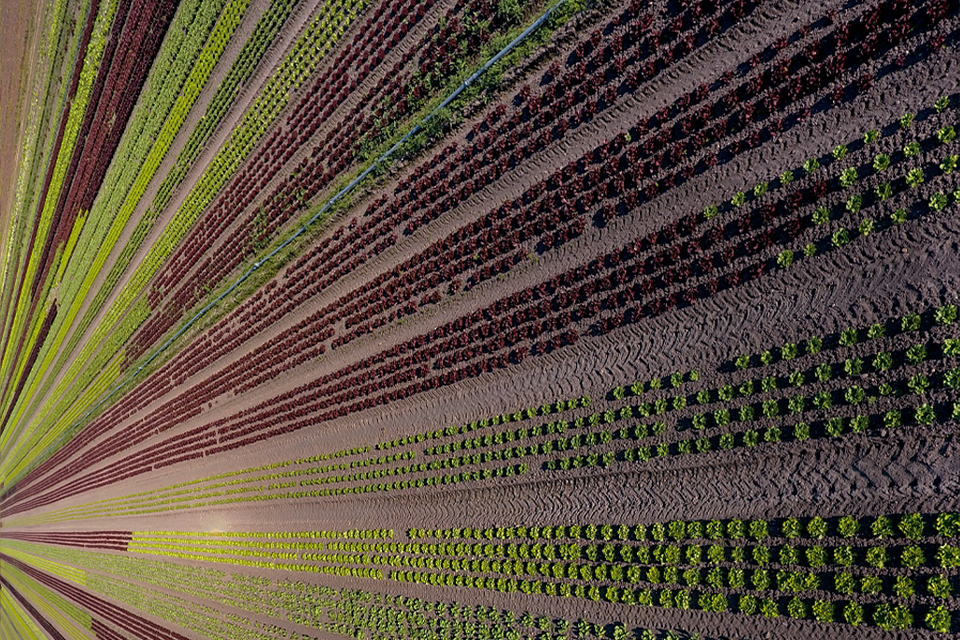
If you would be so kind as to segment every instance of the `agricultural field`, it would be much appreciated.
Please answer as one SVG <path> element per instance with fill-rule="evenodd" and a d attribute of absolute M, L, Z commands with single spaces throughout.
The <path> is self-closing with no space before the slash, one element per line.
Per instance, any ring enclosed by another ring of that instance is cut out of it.
<path fill-rule="evenodd" d="M 923 639 L 960 635 L 960 6 L 946 0 L 50 0 L 11 2 L 0 13 L 0 440 L 0 638 L 30 640 L 395 640 Z"/>

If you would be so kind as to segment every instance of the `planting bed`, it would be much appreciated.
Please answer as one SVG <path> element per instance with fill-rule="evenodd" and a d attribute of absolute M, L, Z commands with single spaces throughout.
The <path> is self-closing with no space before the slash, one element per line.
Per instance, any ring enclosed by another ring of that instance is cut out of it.
<path fill-rule="evenodd" d="M 3 115 L 0 201 L 4 243 L 0 291 L 0 637 L 74 639 L 477 638 L 481 640 L 675 638 L 931 638 L 960 633 L 960 221 L 960 8 L 946 0 L 679 0 L 670 2 L 561 0 L 49 0 L 22 50 L 23 68 L 3 71 L 2 87 L 19 87 L 17 118 Z"/>

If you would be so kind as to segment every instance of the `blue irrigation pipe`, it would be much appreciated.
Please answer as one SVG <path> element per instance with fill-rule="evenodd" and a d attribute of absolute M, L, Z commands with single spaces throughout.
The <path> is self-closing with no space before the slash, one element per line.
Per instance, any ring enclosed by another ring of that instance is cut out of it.
<path fill-rule="evenodd" d="M 340 199 L 348 193 L 378 166 L 384 162 L 412 136 L 422 130 L 423 126 L 454 100 L 478 78 L 535 31 L 559 8 L 565 4 L 568 0 L 560 0 L 543 14 L 512 41 L 469 77 L 439 105 L 425 117 L 395 144 L 358 176 L 331 198 L 305 223 L 293 234 L 268 254 L 256 262 L 229 287 L 199 311 L 183 326 L 168 339 L 142 364 L 72 425 L 67 433 L 78 426 L 152 362 L 212 308 L 232 292 L 266 262 L 300 236 Z"/>

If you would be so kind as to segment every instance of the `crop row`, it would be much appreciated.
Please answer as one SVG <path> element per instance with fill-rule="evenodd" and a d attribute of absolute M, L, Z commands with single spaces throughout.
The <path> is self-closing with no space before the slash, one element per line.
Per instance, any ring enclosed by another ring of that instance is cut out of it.
<path fill-rule="evenodd" d="M 119 39 L 112 39 L 107 45 L 108 57 L 102 61 L 78 139 L 82 144 L 75 151 L 64 181 L 69 187 L 62 191 L 53 216 L 52 226 L 54 233 L 40 255 L 40 263 L 33 284 L 33 295 L 37 292 L 46 277 L 50 264 L 51 253 L 58 242 L 65 242 L 71 230 L 75 216 L 80 210 L 89 210 L 119 143 L 150 67 L 173 16 L 175 5 L 171 1 L 155 5 L 133 1 L 126 25 L 122 19 L 115 22 L 115 29 L 122 28 Z"/>
<path fill-rule="evenodd" d="M 610 431 L 602 431 L 527 447 L 509 447 L 505 449 L 478 454 L 451 457 L 426 465 L 417 465 L 353 475 L 278 483 L 248 490 L 270 490 L 292 486 L 328 482 L 353 481 L 366 478 L 391 476 L 429 468 L 455 468 L 463 465 L 476 464 L 509 457 L 543 454 L 556 450 L 564 450 L 611 441 Z M 592 427 L 637 415 L 644 416 L 685 407 L 688 396 L 677 396 L 671 399 L 660 399 L 653 403 L 642 403 L 635 407 L 623 407 L 618 410 L 611 409 L 575 420 L 573 426 L 577 428 Z M 412 451 L 400 455 L 338 465 L 271 474 L 204 487 L 200 490 L 207 491 L 216 487 L 246 482 L 255 482 L 326 472 L 340 468 L 354 468 L 371 463 L 383 464 L 394 459 L 401 460 L 413 455 Z M 429 448 L 426 453 L 447 452 L 525 439 L 528 434 L 526 428 L 514 432 L 490 434 L 481 439 L 474 438 Z M 606 465 L 613 461 L 613 452 L 602 455 L 581 456 L 565 461 L 555 461 L 547 464 L 547 468 L 576 468 L 585 464 L 594 464 L 593 458 L 597 458 L 596 462 Z M 715 396 L 721 400 L 730 401 L 735 393 L 729 384 L 712 391 L 705 389 L 695 395 L 698 403 L 710 402 Z M 564 431 L 569 425 L 563 420 L 532 428 L 529 435 L 536 436 Z M 692 451 L 695 445 L 698 451 L 709 449 L 709 442 L 705 437 L 676 444 L 679 452 Z M 639 424 L 635 428 L 623 427 L 616 433 L 618 438 L 645 437 L 648 426 Z M 621 458 L 630 459 L 646 459 L 651 455 L 648 446 L 638 450 L 623 452 Z M 721 408 L 710 414 L 717 419 L 719 427 L 725 425 L 731 420 L 730 410 Z M 844 423 L 834 419 L 824 420 L 826 431 L 833 435 L 839 435 Z M 716 438 L 719 448 L 728 448 L 734 445 L 734 435 L 727 434 Z M 760 439 L 756 431 L 748 431 L 742 435 L 744 444 L 752 446 Z M 927 379 L 923 374 L 916 374 L 902 387 L 911 389 Z M 770 400 L 756 405 L 763 408 L 764 415 L 776 413 L 770 408 L 776 403 L 778 412 L 780 401 Z M 763 391 L 767 392 L 777 387 L 777 380 L 771 378 L 762 380 Z M 809 425 L 802 424 L 794 429 L 799 437 L 809 437 Z M 740 393 L 749 395 L 752 391 L 753 383 L 749 380 L 740 385 Z M 766 440 L 780 440 L 780 428 L 771 428 Z M 864 417 L 853 421 L 857 423 L 855 431 L 862 431 L 868 424 Z M 619 387 L 610 392 L 614 399 L 624 396 L 624 387 Z M 659 422 L 649 426 L 655 434 L 664 431 L 664 425 Z M 188 501 L 196 498 L 189 497 L 160 501 L 156 504 Z M 684 376 L 678 374 L 671 377 L 671 384 L 675 386 L 682 383 Z M 464 430 L 467 425 L 463 428 L 438 431 L 425 435 L 441 436 L 448 432 Z M 744 407 L 752 409 L 752 404 L 739 408 L 741 421 L 751 419 L 744 411 Z M 664 456 L 671 451 L 669 444 L 662 444 L 657 452 Z M 825 405 L 830 396 L 821 391 L 818 395 L 820 405 Z M 829 364 L 822 364 L 817 367 L 818 376 L 822 381 L 824 369 L 829 369 Z M 707 414 L 696 414 L 693 418 L 693 426 L 703 429 L 707 424 L 699 425 L 697 418 Z M 644 387 L 643 383 L 634 383 L 631 388 L 633 392 L 640 393 Z M 798 383 L 796 374 L 790 374 L 782 382 L 791 381 L 794 385 Z M 656 378 L 651 384 L 652 388 L 661 387 L 660 379 Z M 896 411 L 889 411 L 883 416 L 886 421 L 893 415 Z M 851 396 L 850 389 L 861 389 L 855 386 L 847 388 L 844 396 Z M 909 321 L 920 316 L 912 314 L 906 317 Z M 721 426 L 718 417 L 721 413 L 724 418 Z M 852 361 L 848 359 L 845 367 L 849 369 Z M 805 434 L 800 434 L 800 427 L 807 430 Z M 695 380 L 698 375 L 694 373 L 689 376 Z M 206 493 L 201 497 L 207 497 L 214 494 Z M 952 344 L 949 338 L 945 345 Z M 751 433 L 755 439 L 750 441 Z"/>
<path fill-rule="evenodd" d="M 378 450 L 383 450 L 458 434 L 464 434 L 487 427 L 533 419 L 538 416 L 544 416 L 567 411 L 580 407 L 588 407 L 592 401 L 588 395 L 566 400 L 558 400 L 554 403 L 524 409 L 480 419 L 463 425 L 451 425 L 442 429 L 399 438 L 392 441 L 379 443 L 374 447 Z M 424 453 L 433 454 L 432 448 L 427 448 Z"/>
<path fill-rule="evenodd" d="M 59 129 L 49 158 L 43 186 L 40 191 L 30 237 L 27 242 L 24 263 L 15 286 L 12 304 L 14 312 L 9 324 L 1 375 L 9 383 L 11 373 L 9 367 L 23 364 L 18 355 L 24 350 L 29 350 L 32 345 L 26 344 L 30 333 L 29 324 L 39 304 L 39 300 L 27 294 L 35 277 L 41 253 L 38 247 L 44 245 L 49 237 L 54 210 L 83 120 L 100 60 L 105 53 L 106 41 L 105 33 L 113 21 L 114 4 L 89 11 L 87 22 L 87 30 L 81 41 L 77 59 L 73 65 L 71 86 L 67 106 L 59 117 Z"/>
<path fill-rule="evenodd" d="M 5 569 L 5 575 L 9 576 L 26 587 L 40 598 L 62 612 L 81 629 L 90 629 L 92 620 L 82 609 L 71 603 L 56 593 L 37 582 L 16 569 L 8 565 Z M 64 622 L 65 617 L 58 612 L 54 615 Z"/>
<path fill-rule="evenodd" d="M 141 147 L 143 152 L 152 144 L 145 164 L 126 161 L 123 167 L 136 166 L 139 172 L 138 180 L 131 186 L 134 176 L 130 175 L 120 181 L 121 187 L 114 192 L 117 196 L 94 208 L 90 232 L 107 233 L 107 239 L 100 236 L 83 236 L 80 247 L 87 247 L 74 269 L 65 273 L 74 274 L 94 264 L 86 276 L 69 275 L 63 294 L 72 303 L 59 326 L 57 336 L 50 346 L 42 370 L 47 372 L 56 352 L 87 294 L 94 278 L 105 261 L 159 162 L 163 157 L 182 121 L 206 80 L 213 62 L 218 58 L 236 27 L 245 4 L 241 2 L 230 7 L 215 27 L 203 51 L 198 51 L 210 29 L 213 16 L 208 16 L 206 22 L 199 19 L 198 33 L 191 33 L 190 46 L 183 46 L 178 55 L 185 55 L 183 59 L 178 58 L 185 68 L 182 73 L 168 74 L 157 89 L 159 95 L 150 94 L 144 97 L 146 107 L 156 115 L 159 120 L 149 123 L 153 127 L 142 132 L 140 146 L 132 150 L 121 149 L 118 163 Z M 198 57 L 191 73 L 185 77 L 193 60 L 192 56 Z M 111 231 L 107 232 L 106 225 L 112 216 Z M 72 283 L 85 283 L 75 290 Z M 208 8 L 215 9 L 219 6 L 212 2 Z M 63 360 L 52 370 L 59 370 Z M 64 358 L 73 346 L 68 345 Z M 74 333 L 79 336 L 84 330 L 80 329 Z M 170 55 L 170 50 L 166 49 L 163 53 Z M 95 259 L 93 251 L 99 251 Z M 52 381 L 52 371 L 48 379 Z"/>
<path fill-rule="evenodd" d="M 127 508 L 111 508 L 83 514 L 84 516 L 137 515 L 165 513 L 173 509 L 181 509 L 199 506 L 210 506 L 272 500 L 285 500 L 357 494 L 442 486 L 464 482 L 473 482 L 495 478 L 508 478 L 526 473 L 528 469 L 524 463 L 449 474 L 434 474 L 403 480 L 370 483 L 334 488 L 304 491 L 269 492 L 292 487 L 295 483 L 279 483 L 265 487 L 250 487 L 231 490 L 203 492 L 198 495 L 160 500 L 147 504 L 137 504 Z M 371 478 L 387 478 L 403 474 L 411 474 L 429 471 L 426 464 L 391 470 L 387 473 L 361 474 L 336 479 L 336 481 L 354 483 Z M 40 516 L 28 518 L 30 522 L 47 522 L 73 518 L 77 514 L 69 513 L 65 515 L 59 514 L 51 518 Z M 307 480 L 295 486 L 306 486 L 320 484 L 324 482 Z M 251 492 L 255 495 L 239 495 Z"/>
<path fill-rule="evenodd" d="M 501 450 L 488 452 L 482 455 L 453 456 L 429 465 L 417 465 L 344 477 L 340 476 L 332 478 L 273 484 L 262 487 L 253 487 L 247 490 L 271 490 L 299 485 L 312 484 L 319 482 L 332 482 L 353 481 L 373 477 L 382 477 L 424 470 L 428 468 L 454 468 L 464 465 L 477 464 L 503 458 L 503 456 L 511 457 L 541 454 L 556 450 L 562 450 L 583 445 L 601 444 L 610 441 L 611 435 L 609 431 L 590 433 L 583 437 L 578 436 L 528 447 L 511 447 Z M 677 396 L 671 400 L 662 399 L 651 404 L 643 403 L 636 407 L 625 407 L 618 410 L 609 409 L 601 414 L 597 413 L 590 416 L 577 418 L 573 426 L 579 428 L 607 423 L 636 415 L 650 415 L 651 411 L 661 413 L 669 408 L 677 409 L 686 405 L 687 396 Z M 502 442 L 511 442 L 518 438 L 525 438 L 527 434 L 526 430 L 520 430 L 524 432 L 489 434 L 481 440 L 471 439 L 462 443 L 456 442 L 428 449 L 427 453 L 445 451 L 456 451 L 459 447 L 488 446 Z M 314 468 L 290 472 L 286 472 L 222 483 L 224 485 L 265 480 L 279 479 L 300 475 L 326 472 L 326 468 Z M 696 394 L 697 401 L 701 403 L 711 401 L 714 395 L 723 401 L 732 399 L 734 392 L 731 386 L 727 385 L 712 391 L 702 390 Z M 621 428 L 618 433 L 619 438 L 642 437 L 646 432 L 647 426 L 639 425 L 633 429 L 626 427 Z M 704 450 L 703 443 L 707 439 L 701 438 L 695 443 L 691 440 L 685 449 L 682 443 L 676 445 L 680 452 L 692 451 L 694 446 L 699 450 Z M 629 460 L 636 459 L 636 454 L 640 452 L 639 458 L 650 457 L 649 447 L 640 450 L 624 452 L 621 456 Z M 561 423 L 564 431 L 568 426 L 564 420 L 541 426 L 548 434 L 559 432 Z M 727 434 L 717 438 L 719 448 L 728 448 L 734 444 L 733 435 Z M 590 464 L 593 457 L 608 465 L 613 459 L 613 454 L 609 453 L 602 456 L 596 455 L 583 457 L 585 463 Z M 741 435 L 744 439 L 743 443 L 752 446 L 759 438 L 757 432 L 749 431 Z M 839 435 L 838 428 L 842 430 L 844 422 L 833 426 L 834 419 L 824 421 L 831 435 Z M 919 327 L 919 315 L 909 314 L 905 319 L 903 328 L 913 327 L 915 322 Z M 159 506 L 164 504 L 179 503 L 197 499 L 192 497 L 161 500 L 154 503 Z M 464 431 L 469 425 L 459 428 L 451 428 L 426 434 L 438 437 L 450 432 Z M 769 383 L 765 378 L 762 385 L 765 392 L 777 387 L 777 380 L 770 378 Z M 551 466 L 565 468 L 581 466 L 575 457 L 573 464 L 549 463 L 547 468 Z M 779 440 L 781 431 L 777 428 L 771 428 L 766 439 Z M 615 399 L 623 397 L 625 392 L 624 387 L 618 387 L 609 394 Z M 678 374 L 671 377 L 670 384 L 675 387 L 682 383 L 684 376 Z M 643 383 L 636 383 L 630 387 L 633 393 L 641 393 L 644 387 Z M 718 409 L 713 415 L 725 414 L 724 424 L 729 422 L 730 411 Z M 356 461 L 338 467 L 343 468 L 354 468 L 368 463 Z M 752 391 L 752 382 L 747 381 L 740 385 L 740 392 L 749 394 L 745 387 L 750 386 Z M 655 434 L 663 431 L 663 423 L 657 423 L 651 426 Z M 391 458 L 373 459 L 369 461 L 378 464 L 388 463 Z M 792 374 L 784 378 L 780 384 L 789 380 L 796 384 L 796 375 Z M 658 377 L 649 385 L 653 389 L 662 386 Z M 926 379 L 921 373 L 910 379 L 911 384 L 918 383 L 920 376 Z M 769 405 L 773 400 L 762 403 L 766 413 L 770 413 Z M 830 364 L 822 364 L 816 368 L 821 374 Z M 931 316 L 943 316 L 942 308 L 935 313 L 930 311 Z M 868 425 L 855 421 L 860 426 L 854 430 L 862 430 Z M 535 426 L 531 433 L 534 437 L 540 434 Z M 220 485 L 203 487 L 202 491 L 206 491 Z M 206 498 L 216 494 L 204 493 L 201 497 Z M 694 380 L 699 377 L 693 372 L 689 377 Z M 672 449 L 658 452 L 664 456 Z M 393 483 L 395 488 L 408 485 Z M 844 367 L 851 368 L 849 358 Z M 741 419 L 746 418 L 741 407 Z M 892 412 L 888 412 L 884 417 L 888 419 Z M 952 343 L 949 338 L 944 344 L 948 345 Z M 563 409 L 568 408 L 568 403 L 563 403 Z M 543 410 L 548 411 L 551 407 L 544 406 Z M 754 433 L 754 440 L 750 441 L 751 433 Z M 697 423 L 695 415 L 693 422 L 695 427 Z M 138 506 L 144 504 L 139 501 L 135 501 Z M 480 421 L 476 426 L 481 426 L 484 421 Z M 403 459 L 408 454 L 403 454 L 399 459 Z M 777 436 L 771 438 L 774 430 Z M 808 431 L 803 437 L 810 436 Z M 803 428 L 810 429 L 804 423 Z M 661 445 L 661 449 L 670 445 Z M 629 409 L 629 416 L 625 413 Z M 419 441 L 419 437 L 412 440 Z M 811 345 L 817 342 L 811 341 Z M 641 426 L 644 431 L 640 432 Z"/>
<path fill-rule="evenodd" d="M 5 382 L 4 397 L 13 377 L 19 374 L 18 366 L 22 367 L 21 353 L 32 348 L 29 338 L 31 334 L 29 323 L 36 312 L 44 307 L 39 300 L 26 294 L 35 273 L 40 252 L 34 245 L 45 242 L 49 233 L 53 209 L 82 120 L 83 114 L 90 96 L 96 67 L 104 53 L 104 32 L 111 25 L 112 11 L 108 5 L 99 10 L 90 11 L 88 21 L 96 20 L 92 42 L 85 42 L 85 51 L 79 52 L 73 71 L 74 78 L 78 78 L 82 70 L 83 80 L 69 107 L 60 117 L 60 127 L 50 155 L 46 175 L 33 219 L 31 236 L 26 245 L 25 259 L 22 269 L 17 272 L 11 304 L 12 317 L 8 320 L 3 364 L 0 374 Z"/>
<path fill-rule="evenodd" d="M 40 583 L 91 612 L 113 623 L 128 632 L 138 634 L 147 634 L 160 640 L 187 640 L 184 636 L 180 635 L 95 596 L 89 594 L 75 586 L 44 573 L 24 563 L 0 553 L 0 559 L 13 566 Z"/>
<path fill-rule="evenodd" d="M 498 366 L 498 362 L 499 364 L 502 359 L 504 365 L 509 361 L 503 358 L 499 358 L 486 362 L 483 367 L 470 366 L 470 367 L 465 369 L 461 369 L 462 373 L 469 375 L 469 372 L 477 372 L 478 373 L 487 370 L 488 365 L 494 366 Z M 238 439 L 228 446 L 238 446 L 252 440 L 248 437 L 243 437 L 247 435 L 243 432 L 237 433 L 235 428 L 231 430 L 231 435 Z M 432 379 L 438 384 L 443 383 L 448 377 L 451 382 L 458 378 L 448 375 L 444 378 L 439 380 L 436 378 Z M 523 355 L 518 349 L 515 353 L 517 359 L 522 359 Z M 301 402 L 297 408 L 297 412 L 303 412 L 305 408 L 304 408 Z M 385 397 L 381 396 L 382 399 L 392 398 L 397 394 L 391 393 Z M 343 409 L 337 409 L 331 414 L 334 416 L 339 415 L 339 412 L 343 411 Z M 365 402 L 353 405 L 361 408 L 367 406 Z M 420 389 L 427 388 L 422 386 L 418 389 L 415 385 L 411 390 L 411 391 L 415 392 Z M 369 386 L 365 388 L 367 389 L 361 388 L 361 391 L 365 391 L 368 389 L 373 389 L 380 388 L 375 386 L 373 388 Z M 351 397 L 356 399 L 356 392 L 351 390 Z M 276 410 L 276 405 L 273 403 L 271 403 L 271 411 Z M 350 385 L 345 383 L 341 383 L 337 386 L 342 386 L 346 387 Z M 248 424 L 254 421 L 252 416 L 251 419 L 245 420 Z M 271 420 L 276 420 L 277 418 L 275 412 Z M 222 427 L 220 430 L 221 434 L 225 434 L 226 433 Z M 421 367 L 417 367 L 416 371 L 420 371 L 423 369 Z M 393 378 L 399 379 L 395 374 Z M 291 427 L 284 427 L 285 430 Z M 328 411 L 328 415 L 332 412 Z M 262 429 L 262 425 L 258 428 Z M 223 449 L 222 445 L 221 447 L 218 449 Z M 530 322 L 527 319 L 526 322 Z M 476 373 L 472 374 L 476 376 Z M 318 405 L 322 407 L 324 405 Z M 451 374 L 455 372 L 450 372 Z"/>
<path fill-rule="evenodd" d="M 215 205 L 215 215 L 204 219 L 186 240 L 173 260 L 157 278 L 151 296 L 152 301 L 158 302 L 161 290 L 179 285 L 181 290 L 170 304 L 175 307 L 190 306 L 193 300 L 183 297 L 203 288 L 204 283 L 216 283 L 235 266 L 247 251 L 255 214 L 259 215 L 258 223 L 265 227 L 265 233 L 270 234 L 278 228 L 277 211 L 293 206 L 294 211 L 301 206 L 307 196 L 285 184 L 278 186 L 259 211 L 251 212 L 242 227 L 233 231 L 226 242 L 227 252 L 218 259 L 208 258 L 199 271 L 205 279 L 184 278 L 187 268 L 212 246 L 213 240 L 222 236 L 235 218 L 263 189 L 321 122 L 320 116 L 328 117 L 356 86 L 356 78 L 348 85 L 350 65 L 359 66 L 372 57 L 379 62 L 423 16 L 424 12 L 432 6 L 432 1 L 420 4 L 417 12 L 399 1 L 381 3 L 350 42 L 338 54 L 337 59 L 313 84 L 303 97 L 284 128 L 275 131 L 272 144 L 261 149 Z M 386 45 L 371 27 L 385 18 L 387 22 L 380 33 L 392 31 L 397 36 Z M 304 160 L 294 173 L 302 173 L 307 164 Z M 263 241 L 254 237 L 254 243 Z"/>
<path fill-rule="evenodd" d="M 0 614 L 0 632 L 6 637 L 19 637 L 28 640 L 42 640 L 45 636 L 33 619 L 21 606 L 14 596 L 10 596 L 11 589 L 0 592 L 0 606 L 2 610 Z"/>
<path fill-rule="evenodd" d="M 290 92 L 298 86 L 302 75 L 310 73 L 327 54 L 356 16 L 365 6 L 365 2 L 349 2 L 339 0 L 325 3 L 287 54 L 275 75 L 270 78 L 243 117 L 240 126 L 232 132 L 228 141 L 215 157 L 148 255 L 143 265 L 138 269 L 132 282 L 125 287 L 124 295 L 132 296 L 140 295 L 150 281 L 164 266 L 165 261 L 168 265 L 179 264 L 183 256 L 174 252 L 177 246 L 241 164 L 253 150 L 288 100 Z M 262 144 L 260 154 L 273 153 L 275 144 Z M 132 335 L 138 326 L 131 326 L 127 335 Z M 217 215 L 205 215 L 204 220 L 214 219 Z"/>
<path fill-rule="evenodd" d="M 137 558 L 67 552 L 58 559 L 128 578 L 133 582 L 97 576 L 90 580 L 89 589 L 136 607 L 145 609 L 160 619 L 177 623 L 211 638 L 268 637 L 254 635 L 250 618 L 233 615 L 218 623 L 202 615 L 202 603 L 208 601 L 237 608 L 249 616 L 268 616 L 282 624 L 287 621 L 334 633 L 346 633 L 350 630 L 369 629 L 384 637 L 403 637 L 393 623 L 401 623 L 409 629 L 424 629 L 441 638 L 474 637 L 492 640 L 516 640 L 538 630 L 585 640 L 590 635 L 621 640 L 626 637 L 623 625 L 600 626 L 581 620 L 553 620 L 546 617 L 482 606 L 470 607 L 454 602 L 433 602 L 360 590 L 343 590 L 284 579 L 276 581 L 242 574 L 230 574 L 198 566 L 190 567 Z M 646 639 L 655 637 L 647 630 L 642 630 L 640 637 Z M 144 588 L 143 584 L 164 588 L 165 592 Z M 280 627 L 265 625 L 261 629 L 279 631 Z M 190 598 L 171 597 L 168 593 L 181 594 Z"/>
<path fill-rule="evenodd" d="M 114 355 L 122 344 L 149 314 L 149 308 L 137 305 L 135 314 L 129 305 L 142 289 L 150 275 L 158 269 L 162 261 L 173 249 L 178 239 L 184 235 L 199 212 L 210 200 L 262 134 L 262 126 L 272 121 L 283 104 L 289 99 L 287 91 L 304 65 L 315 66 L 343 31 L 343 17 L 338 4 L 331 3 L 324 6 L 288 54 L 277 75 L 272 78 L 244 117 L 242 126 L 233 132 L 228 143 L 218 154 L 171 224 L 164 230 L 163 234 L 120 295 L 120 300 L 114 303 L 103 322 L 99 325 L 94 338 L 88 342 L 75 359 L 75 363 L 86 362 L 88 366 L 82 371 L 70 371 L 65 378 L 73 384 L 73 391 L 68 393 L 53 393 L 59 402 L 48 415 L 63 415 L 67 403 L 75 401 L 77 393 L 97 375 L 106 360 Z M 350 11 L 362 9 L 362 2 L 345 13 L 348 25 L 354 14 Z M 95 356 L 94 352 L 111 329 L 111 337 Z M 332 21 L 341 20 L 340 25 L 334 28 Z M 310 52 L 307 57 L 303 58 L 303 52 Z M 61 419 L 61 428 L 67 427 Z"/>
<path fill-rule="evenodd" d="M 265 48 L 274 38 L 288 16 L 293 3 L 288 0 L 276 0 L 261 17 L 253 34 L 231 67 L 187 145 L 178 157 L 177 165 L 161 186 L 161 195 L 178 168 L 183 175 L 199 153 L 201 147 L 225 114 L 226 109 L 235 97 L 240 83 L 253 72 Z M 160 212 L 167 204 L 159 194 L 145 215 L 141 217 L 131 239 L 124 247 L 74 333 L 75 339 L 69 343 L 64 353 L 69 354 L 76 345 L 76 341 L 90 323 L 127 266 Z M 111 231 L 101 230 L 114 240 L 107 243 L 92 238 L 87 244 L 88 250 L 101 250 L 88 273 L 98 274 L 138 199 L 142 190 L 150 180 L 142 169 L 143 161 L 126 164 L 124 170 L 137 172 L 124 177 L 122 183 L 129 187 L 138 173 L 144 174 L 137 182 L 141 189 L 130 195 L 123 189 L 115 190 L 108 200 L 108 210 L 119 211 L 124 198 L 128 202 L 122 210 L 125 214 L 116 218 Z M 92 278 L 68 278 L 67 284 L 84 282 L 80 288 L 72 287 L 66 290 L 66 296 L 78 304 L 87 298 Z M 165 87 L 160 93 L 169 99 L 170 104 L 150 105 L 153 113 L 166 113 L 180 93 L 179 88 Z M 172 140 L 168 134 L 160 146 L 153 151 L 151 157 L 159 158 Z M 93 255 L 80 261 L 77 265 L 88 265 Z M 146 139 L 151 145 L 157 136 L 155 131 Z M 173 65 L 178 69 L 183 67 L 183 78 L 189 68 L 184 65 Z M 190 51 L 189 47 L 182 47 L 180 55 Z M 182 109 L 187 106 L 181 99 L 178 104 Z M 61 359 L 56 368 L 60 368 L 63 363 Z M 146 154 L 150 149 L 143 149 L 142 154 Z M 182 176 L 173 181 L 178 183 Z"/>
<path fill-rule="evenodd" d="M 4 594 L 11 593 L 18 603 L 30 616 L 35 621 L 45 630 L 47 635 L 55 640 L 66 640 L 57 627 L 55 626 L 31 604 L 14 584 L 22 589 L 21 585 L 13 578 L 14 585 L 7 578 L 0 576 L 0 584 L 2 584 Z M 41 604 L 41 608 L 49 615 L 50 611 Z M 45 637 L 42 633 L 39 637 Z"/>

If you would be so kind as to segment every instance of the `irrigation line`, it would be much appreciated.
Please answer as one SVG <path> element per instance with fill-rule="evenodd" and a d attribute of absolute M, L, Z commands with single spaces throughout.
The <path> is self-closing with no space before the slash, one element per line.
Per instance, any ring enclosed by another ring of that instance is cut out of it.
<path fill-rule="evenodd" d="M 376 160 L 365 170 L 325 203 L 323 207 L 293 234 L 268 254 L 256 262 L 229 287 L 199 311 L 182 327 L 167 340 L 145 361 L 132 373 L 92 407 L 67 430 L 67 434 L 77 427 L 134 378 L 212 308 L 232 292 L 266 262 L 300 236 L 328 210 L 385 161 L 412 136 L 421 131 L 426 124 L 454 100 L 478 78 L 535 31 L 559 8 L 565 4 L 568 0 L 559 0 L 512 41 L 469 77 L 439 105 L 427 115 L 394 145 Z M 58 445 L 53 444 L 47 449 Z"/>

